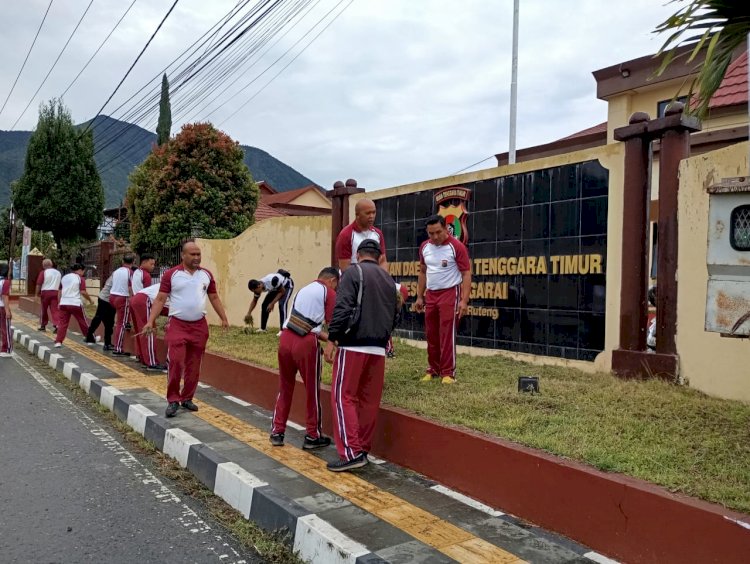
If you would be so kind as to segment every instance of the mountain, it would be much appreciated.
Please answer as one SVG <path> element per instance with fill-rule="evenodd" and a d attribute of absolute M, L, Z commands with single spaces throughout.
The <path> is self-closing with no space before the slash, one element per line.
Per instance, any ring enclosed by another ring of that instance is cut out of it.
<path fill-rule="evenodd" d="M 140 127 L 105 116 L 97 116 L 93 121 L 94 140 L 97 153 L 95 157 L 104 188 L 106 207 L 116 207 L 124 198 L 128 183 L 128 176 L 132 169 L 143 161 L 156 141 L 156 135 Z M 292 190 L 316 183 L 281 161 L 261 149 L 242 145 L 245 155 L 245 161 L 255 181 L 265 180 L 280 192 Z M 10 182 L 19 178 L 23 172 L 26 148 L 32 132 L 25 131 L 0 131 L 0 207 L 8 205 L 10 198 Z M 87 122 L 77 127 L 86 126 Z"/>

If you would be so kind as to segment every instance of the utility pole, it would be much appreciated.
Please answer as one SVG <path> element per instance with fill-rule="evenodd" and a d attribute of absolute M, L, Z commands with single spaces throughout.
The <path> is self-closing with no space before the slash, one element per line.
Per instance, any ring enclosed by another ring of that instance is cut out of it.
<path fill-rule="evenodd" d="M 11 205 L 9 214 L 10 226 L 11 224 L 10 243 L 9 251 L 8 255 L 9 259 L 8 263 L 9 269 L 9 279 L 13 280 L 13 253 L 15 246 L 17 233 L 16 226 L 16 217 L 14 208 L 12 204 Z"/>
<path fill-rule="evenodd" d="M 508 160 L 509 164 L 515 164 L 516 160 L 516 130 L 517 108 L 517 87 L 518 65 L 519 5 L 519 0 L 514 0 L 513 25 L 512 62 L 511 92 L 510 107 L 509 155 Z"/>

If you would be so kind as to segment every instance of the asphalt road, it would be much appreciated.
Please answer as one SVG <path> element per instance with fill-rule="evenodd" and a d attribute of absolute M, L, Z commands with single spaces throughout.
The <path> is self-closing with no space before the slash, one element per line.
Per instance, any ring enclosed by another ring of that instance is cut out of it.
<path fill-rule="evenodd" d="M 88 562 L 157 563 L 264 562 L 258 555 L 242 547 L 192 498 L 181 498 L 173 484 L 152 472 L 150 462 L 121 444 L 115 432 L 102 417 L 71 402 L 69 391 L 55 382 L 48 368 L 24 352 L 16 352 L 16 359 L 0 358 L 0 559 L 3 563 L 20 562 L 59 563 Z"/>

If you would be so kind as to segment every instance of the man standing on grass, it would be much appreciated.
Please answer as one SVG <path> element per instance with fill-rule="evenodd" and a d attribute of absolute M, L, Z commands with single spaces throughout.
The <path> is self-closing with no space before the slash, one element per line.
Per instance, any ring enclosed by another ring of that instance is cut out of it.
<path fill-rule="evenodd" d="M 416 311 L 425 313 L 425 329 L 428 352 L 428 369 L 421 381 L 427 382 L 440 377 L 443 384 L 453 384 L 455 380 L 456 359 L 455 340 L 458 322 L 468 311 L 468 304 L 471 288 L 470 260 L 466 247 L 448 232 L 444 216 L 434 215 L 427 219 L 426 226 L 429 239 L 422 244 L 419 251 L 420 269 L 418 276 L 417 299 L 415 305 Z"/>
<path fill-rule="evenodd" d="M 85 267 L 81 263 L 76 263 L 71 268 L 71 272 L 63 277 L 61 281 L 61 289 L 59 303 L 59 324 L 54 345 L 55 348 L 60 348 L 66 336 L 71 316 L 75 318 L 83 335 L 87 335 L 89 329 L 82 303 L 81 297 L 84 296 L 89 303 L 94 303 L 86 290 L 85 280 L 83 276 Z"/>
<path fill-rule="evenodd" d="M 142 330 L 147 334 L 155 332 L 155 321 L 170 298 L 169 320 L 166 327 L 165 339 L 168 349 L 168 376 L 166 417 L 174 417 L 180 406 L 191 411 L 198 411 L 198 406 L 192 401 L 199 379 L 199 371 L 209 334 L 208 324 L 205 318 L 206 312 L 205 302 L 207 297 L 221 320 L 221 325 L 225 330 L 229 326 L 225 311 L 217 292 L 215 279 L 209 271 L 200 267 L 201 259 L 201 250 L 195 242 L 185 242 L 181 251 L 182 263 L 164 273 L 148 321 Z"/>
<path fill-rule="evenodd" d="M 153 254 L 145 253 L 140 256 L 139 264 L 140 262 L 139 268 L 133 272 L 131 281 L 132 293 L 133 296 L 145 288 L 151 285 L 152 283 L 151 273 L 155 266 L 155 258 Z"/>
<path fill-rule="evenodd" d="M 113 350 L 112 343 L 112 338 L 115 320 L 115 315 L 116 311 L 110 303 L 110 293 L 112 285 L 113 275 L 110 275 L 99 292 L 97 302 L 97 308 L 94 316 L 91 321 L 86 339 L 86 343 L 92 344 L 96 342 L 95 333 L 101 323 L 104 325 L 104 351 L 109 351 Z"/>
<path fill-rule="evenodd" d="M 302 288 L 295 298 L 291 314 L 283 329 L 278 350 L 279 372 L 279 391 L 274 409 L 270 441 L 273 446 L 283 446 L 285 432 L 293 395 L 296 375 L 299 370 L 306 390 L 306 433 L 303 443 L 303 449 L 313 449 L 328 446 L 331 441 L 329 437 L 323 437 L 321 423 L 320 386 L 322 372 L 322 354 L 319 343 L 328 339 L 321 325 L 331 323 L 336 297 L 335 292 L 339 278 L 338 269 L 327 267 L 319 273 L 317 280 Z"/>
<path fill-rule="evenodd" d="M 58 324 L 58 294 L 62 277 L 60 271 L 53 267 L 53 262 L 49 259 L 44 259 L 42 263 L 43 270 L 39 273 L 36 283 L 36 295 L 41 297 L 40 324 L 39 331 L 46 331 L 46 326 L 49 320 L 52 319 L 53 328 L 56 328 Z"/>
<path fill-rule="evenodd" d="M 381 253 L 379 244 L 373 240 L 366 240 L 359 244 L 357 255 L 358 263 L 344 272 L 338 288 L 335 308 L 329 330 L 329 338 L 325 353 L 326 362 L 333 362 L 333 378 L 331 394 L 333 417 L 334 437 L 340 460 L 328 464 L 327 469 L 336 472 L 351 470 L 366 465 L 383 389 L 386 347 L 394 326 L 400 302 L 393 278 L 377 265 Z"/>
<path fill-rule="evenodd" d="M 8 274 L 9 268 L 6 263 L 0 266 L 0 358 L 8 358 L 12 356 L 13 348 L 13 340 L 11 328 L 12 313 L 10 305 L 10 296 L 11 280 L 8 279 Z"/>
<path fill-rule="evenodd" d="M 114 349 L 113 354 L 120 356 L 129 356 L 129 353 L 123 351 L 124 338 L 130 314 L 129 309 L 129 300 L 132 293 L 132 267 L 134 260 L 133 255 L 125 255 L 122 260 L 122 264 L 113 274 L 113 280 L 110 292 L 110 303 L 115 309 L 117 318 L 114 339 Z"/>
<path fill-rule="evenodd" d="M 155 337 L 153 332 L 145 333 L 143 330 L 150 318 L 152 307 L 160 289 L 160 284 L 158 283 L 149 286 L 134 294 L 130 301 L 130 309 L 132 313 L 133 324 L 136 335 L 136 345 L 140 359 L 146 370 L 164 372 L 166 371 L 166 366 L 160 363 L 157 358 L 155 343 Z M 165 307 L 161 315 L 168 315 L 168 311 Z"/>
<path fill-rule="evenodd" d="M 253 311 L 256 306 L 259 299 L 264 290 L 268 292 L 261 306 L 261 324 L 259 332 L 265 332 L 270 314 L 273 310 L 276 303 L 279 303 L 280 330 L 277 336 L 281 336 L 281 330 L 284 326 L 286 321 L 288 310 L 288 304 L 294 290 L 294 283 L 289 272 L 280 269 L 275 273 L 270 273 L 259 280 L 251 279 L 248 283 L 248 288 L 254 294 L 246 317 L 251 317 Z"/>

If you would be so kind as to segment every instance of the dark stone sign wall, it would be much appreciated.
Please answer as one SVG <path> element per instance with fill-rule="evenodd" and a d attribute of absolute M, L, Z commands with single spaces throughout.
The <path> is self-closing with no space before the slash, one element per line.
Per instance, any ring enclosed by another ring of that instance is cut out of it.
<path fill-rule="evenodd" d="M 434 213 L 442 213 L 458 238 L 466 242 L 472 262 L 472 295 L 470 301 L 470 315 L 460 322 L 457 344 L 590 361 L 604 348 L 605 328 L 606 242 L 608 198 L 608 172 L 595 160 L 520 174 L 377 200 L 378 211 L 376 225 L 384 232 L 391 275 L 409 288 L 409 300 L 399 334 L 407 338 L 424 339 L 424 316 L 413 311 L 416 292 L 419 245 L 427 239 L 424 220 Z"/>

